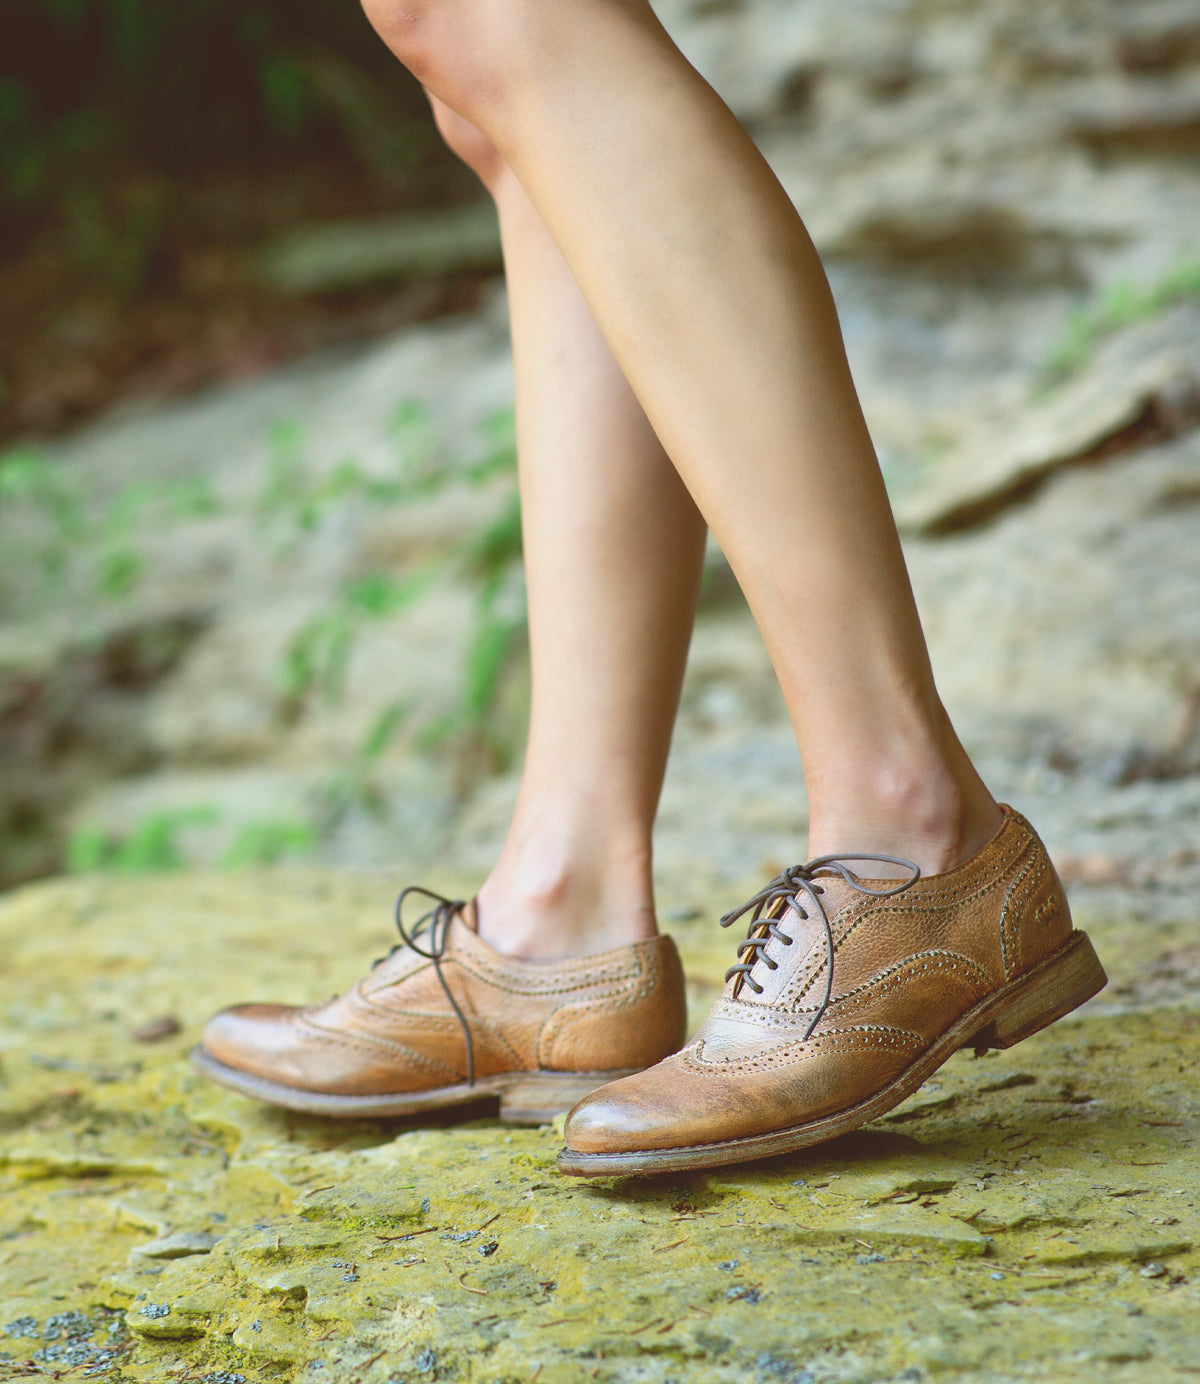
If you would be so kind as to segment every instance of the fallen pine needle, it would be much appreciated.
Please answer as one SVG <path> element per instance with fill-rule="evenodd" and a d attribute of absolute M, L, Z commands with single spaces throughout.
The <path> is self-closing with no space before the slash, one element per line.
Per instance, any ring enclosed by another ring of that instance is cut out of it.
<path fill-rule="evenodd" d="M 629 1330 L 625 1335 L 634 1336 L 662 1322 L 663 1318 L 661 1316 L 650 1320 L 638 1327 Z"/>
<path fill-rule="evenodd" d="M 475 1295 L 487 1295 L 488 1290 L 469 1286 L 463 1281 L 466 1275 L 466 1270 L 456 1276 L 448 1261 L 444 1261 L 447 1272 L 454 1278 L 459 1287 L 466 1291 Z"/>
<path fill-rule="evenodd" d="M 381 1241 L 390 1242 L 394 1242 L 405 1241 L 415 1237 L 440 1230 L 442 1226 L 433 1226 L 410 1232 L 406 1232 L 400 1235 L 376 1235 L 375 1238 Z"/>

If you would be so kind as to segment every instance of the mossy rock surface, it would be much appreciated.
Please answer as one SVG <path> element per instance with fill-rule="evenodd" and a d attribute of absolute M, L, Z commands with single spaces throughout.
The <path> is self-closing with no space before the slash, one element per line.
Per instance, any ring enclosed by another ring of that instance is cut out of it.
<path fill-rule="evenodd" d="M 903 1107 L 860 1133 L 805 1153 L 711 1173 L 583 1184 L 555 1172 L 556 1130 L 506 1128 L 484 1104 L 458 1124 L 326 1123 L 261 1107 L 206 1083 L 183 1060 L 205 1015 L 221 1004 L 253 996 L 302 1000 L 349 982 L 385 939 L 388 884 L 373 878 L 309 872 L 278 875 L 49 882 L 0 901 L 0 1053 L 0 1379 L 44 1374 L 113 1380 L 278 1381 L 666 1381 L 1133 1380 L 1184 1378 L 1200 1357 L 1200 1244 L 1195 1141 L 1200 1128 L 1200 1014 L 1185 1004 L 1120 1012 L 1095 1006 L 1003 1055 L 957 1057 Z M 711 921 L 678 929 L 700 992 L 718 979 Z M 1096 920 L 1097 942 L 1117 967 L 1125 966 L 1123 925 Z"/>

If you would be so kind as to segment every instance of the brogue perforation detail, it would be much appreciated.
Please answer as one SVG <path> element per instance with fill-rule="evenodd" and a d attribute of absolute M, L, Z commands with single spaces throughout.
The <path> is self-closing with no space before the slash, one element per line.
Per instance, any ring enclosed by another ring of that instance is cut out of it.
<path fill-rule="evenodd" d="M 547 1066 L 555 1043 L 571 1022 L 609 1012 L 615 1015 L 643 1001 L 653 993 L 661 978 L 659 965 L 656 958 L 652 964 L 644 967 L 638 984 L 624 994 L 619 992 L 581 1003 L 560 1006 L 547 1017 L 539 1031 L 536 1049 L 539 1066 Z"/>
<path fill-rule="evenodd" d="M 1006 979 L 1010 978 L 1025 969 L 1023 961 L 1023 930 L 1020 925 L 1020 904 L 1037 889 L 1045 875 L 1048 861 L 1041 853 L 1031 852 L 1029 858 L 1010 884 L 1001 907 L 999 925 L 1001 955 Z"/>
<path fill-rule="evenodd" d="M 969 958 L 956 953 L 944 952 L 916 953 L 879 973 L 869 981 L 836 998 L 829 1007 L 829 1016 L 840 1017 L 848 1011 L 874 1003 L 890 994 L 903 990 L 910 981 L 922 975 L 950 974 L 969 983 L 971 993 L 975 998 L 985 994 L 991 983 L 982 968 Z"/>
<path fill-rule="evenodd" d="M 520 973 L 496 964 L 481 956 L 458 950 L 448 960 L 461 967 L 463 971 L 486 983 L 513 994 L 550 995 L 561 993 L 576 993 L 584 989 L 597 989 L 614 985 L 623 985 L 640 978 L 646 969 L 640 957 L 633 963 L 614 962 L 583 982 L 573 979 L 569 973 L 558 976 L 532 977 L 524 981 Z"/>
<path fill-rule="evenodd" d="M 426 1069 L 455 1076 L 459 1075 L 454 1068 L 400 1042 L 363 1033 L 349 1034 L 338 1030 L 322 1028 L 301 1015 L 298 1019 L 299 1027 L 309 1029 L 312 1037 L 323 1044 L 331 1042 L 342 1048 L 376 1057 L 382 1052 L 390 1057 L 403 1059 Z"/>
<path fill-rule="evenodd" d="M 725 1059 L 703 1057 L 703 1044 L 696 1044 L 679 1054 L 681 1066 L 700 1074 L 754 1073 L 797 1064 L 837 1052 L 885 1050 L 890 1051 L 915 1052 L 923 1049 L 928 1042 L 923 1036 L 905 1029 L 883 1025 L 862 1025 L 824 1031 L 754 1056 Z"/>

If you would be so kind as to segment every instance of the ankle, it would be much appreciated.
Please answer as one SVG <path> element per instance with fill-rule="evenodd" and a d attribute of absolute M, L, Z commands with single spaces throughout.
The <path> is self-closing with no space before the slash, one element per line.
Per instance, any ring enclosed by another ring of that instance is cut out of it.
<path fill-rule="evenodd" d="M 530 844 L 517 851 L 506 850 L 478 893 L 478 925 L 481 938 L 501 953 L 523 959 L 548 961 L 592 954 L 657 936 L 648 847 L 616 850 L 571 855 Z"/>
<path fill-rule="evenodd" d="M 974 771 L 960 777 L 947 768 L 918 775 L 877 774 L 867 786 L 859 782 L 854 798 L 815 807 L 810 816 L 809 856 L 857 851 L 880 852 L 910 860 L 920 866 L 923 875 L 941 874 L 967 861 L 996 833 L 1003 819 L 1001 811 Z"/>

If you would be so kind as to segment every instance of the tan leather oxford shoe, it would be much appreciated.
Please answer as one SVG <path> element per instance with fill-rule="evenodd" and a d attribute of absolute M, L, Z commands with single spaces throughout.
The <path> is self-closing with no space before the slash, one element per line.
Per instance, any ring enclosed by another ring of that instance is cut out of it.
<path fill-rule="evenodd" d="M 419 891 L 437 904 L 409 933 L 400 925 L 403 942 L 343 996 L 305 1007 L 250 1003 L 223 1010 L 211 1018 L 191 1059 L 202 1072 L 236 1091 L 288 1109 L 335 1117 L 403 1116 L 499 1096 L 501 1117 L 511 1123 L 541 1123 L 553 1118 L 595 1087 L 654 1063 L 676 1049 L 684 1038 L 685 1006 L 682 969 L 673 941 L 665 936 L 583 958 L 551 963 L 524 962 L 499 954 L 477 936 L 475 906 Z"/>
<path fill-rule="evenodd" d="M 595 1091 L 572 1109 L 566 1123 L 566 1146 L 557 1159 L 561 1171 L 581 1176 L 620 1175 L 702 1168 L 784 1153 L 849 1132 L 902 1102 L 959 1047 L 1010 1047 L 1077 1007 L 1103 987 L 1107 979 L 1086 934 L 1073 930 L 1062 886 L 1037 835 L 1020 815 L 1008 808 L 998 834 L 971 859 L 952 871 L 922 879 L 914 865 L 905 880 L 860 878 L 853 869 L 872 857 L 824 857 L 786 871 L 724 924 L 750 912 L 750 929 L 723 993 L 692 1043 L 653 1068 Z"/>

